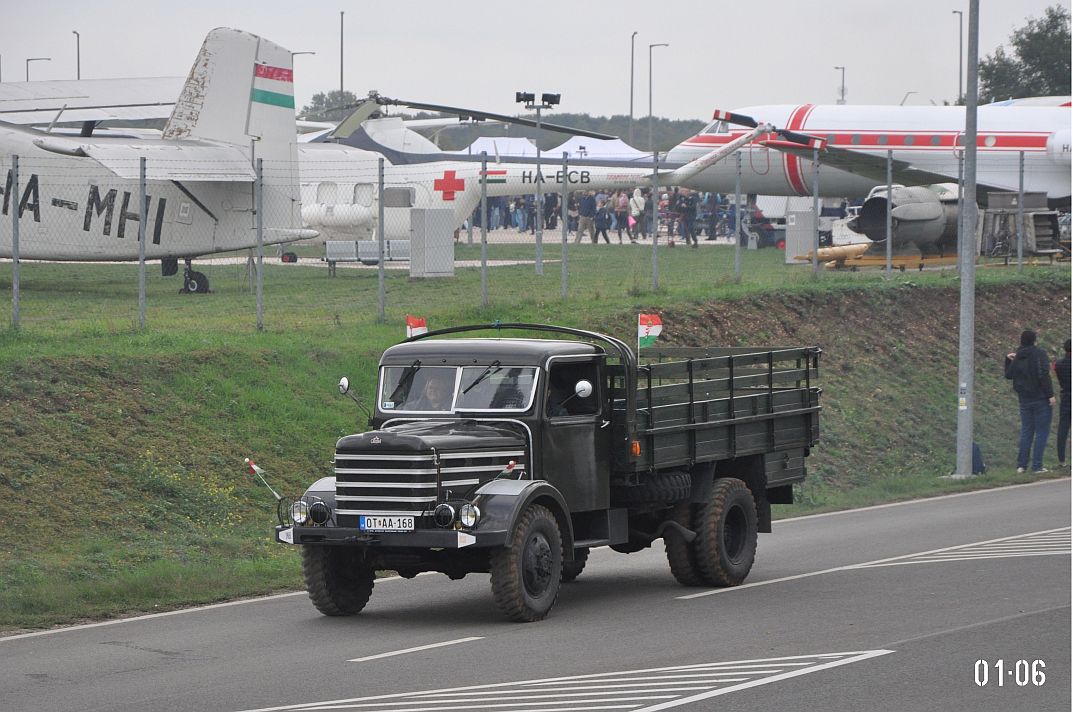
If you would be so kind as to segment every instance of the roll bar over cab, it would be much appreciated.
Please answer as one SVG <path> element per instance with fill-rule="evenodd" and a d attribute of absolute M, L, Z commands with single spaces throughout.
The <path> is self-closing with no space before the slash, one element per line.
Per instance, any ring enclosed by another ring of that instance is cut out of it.
<path fill-rule="evenodd" d="M 329 616 L 359 613 L 369 599 L 377 570 L 393 570 L 406 577 L 433 570 L 458 579 L 471 572 L 490 572 L 495 603 L 511 620 L 528 621 L 542 619 L 555 603 L 560 583 L 580 575 L 591 547 L 607 545 L 623 554 L 641 550 L 663 537 L 672 572 L 685 585 L 733 585 L 744 580 L 753 562 L 757 530 L 770 531 L 770 503 L 792 502 L 792 484 L 804 480 L 804 458 L 818 435 L 817 349 L 707 349 L 681 361 L 638 366 L 632 348 L 614 337 L 576 329 L 534 324 L 498 324 L 444 329 L 409 339 L 383 352 L 370 431 L 341 438 L 336 445 L 334 476 L 322 478 L 287 509 L 275 533 L 278 541 L 302 546 L 304 577 L 315 607 Z M 502 338 L 502 330 L 552 333 L 556 338 Z M 472 333 L 495 329 L 495 336 L 473 338 Z"/>

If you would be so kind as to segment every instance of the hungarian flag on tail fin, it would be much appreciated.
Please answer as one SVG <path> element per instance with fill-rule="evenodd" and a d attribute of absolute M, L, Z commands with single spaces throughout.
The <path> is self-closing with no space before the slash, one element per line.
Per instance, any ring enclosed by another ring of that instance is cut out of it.
<path fill-rule="evenodd" d="M 410 315 L 406 315 L 406 334 L 407 338 L 428 332 L 428 330 L 425 317 L 418 317 Z"/>
<path fill-rule="evenodd" d="M 647 347 L 653 345 L 662 330 L 662 323 L 659 315 L 655 314 L 639 314 L 638 321 L 638 348 Z"/>

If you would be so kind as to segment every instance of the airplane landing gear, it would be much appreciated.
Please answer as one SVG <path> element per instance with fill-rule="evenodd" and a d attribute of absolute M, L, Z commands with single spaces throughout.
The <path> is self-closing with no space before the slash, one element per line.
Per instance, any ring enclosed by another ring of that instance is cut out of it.
<path fill-rule="evenodd" d="M 209 281 L 205 274 L 193 270 L 191 260 L 186 258 L 183 279 L 183 285 L 179 293 L 194 293 L 203 294 L 209 292 Z"/>

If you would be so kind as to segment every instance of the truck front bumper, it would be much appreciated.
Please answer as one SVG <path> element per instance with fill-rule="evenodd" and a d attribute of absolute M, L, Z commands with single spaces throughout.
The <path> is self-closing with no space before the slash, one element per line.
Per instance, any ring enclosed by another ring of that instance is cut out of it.
<path fill-rule="evenodd" d="M 300 545 L 351 545 L 390 548 L 453 549 L 471 547 L 496 547 L 506 545 L 507 531 L 475 531 L 471 532 L 451 529 L 421 529 L 408 532 L 366 532 L 355 528 L 292 526 L 275 526 L 275 541 L 282 543 Z"/>

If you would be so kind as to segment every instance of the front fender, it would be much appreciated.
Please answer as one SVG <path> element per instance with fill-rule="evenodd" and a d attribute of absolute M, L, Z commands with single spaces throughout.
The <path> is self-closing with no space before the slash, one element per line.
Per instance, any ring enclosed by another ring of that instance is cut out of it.
<path fill-rule="evenodd" d="M 513 480 L 500 479 L 490 481 L 478 489 L 474 501 L 481 510 L 482 518 L 479 531 L 507 531 L 507 546 L 512 544 L 518 518 L 529 504 L 538 503 L 548 508 L 556 518 L 562 538 L 564 556 L 565 560 L 572 560 L 574 536 L 568 507 L 561 493 L 549 482 L 538 480 Z"/>
<path fill-rule="evenodd" d="M 305 491 L 304 496 L 315 497 L 319 498 L 327 504 L 334 514 L 336 506 L 335 498 L 336 492 L 336 479 L 333 475 L 318 480 Z"/>

